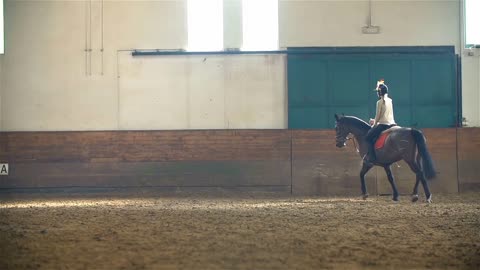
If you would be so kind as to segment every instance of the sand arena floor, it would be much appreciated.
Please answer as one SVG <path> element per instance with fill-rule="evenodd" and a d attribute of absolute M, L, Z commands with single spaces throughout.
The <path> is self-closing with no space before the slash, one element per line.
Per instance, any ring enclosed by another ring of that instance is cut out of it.
<path fill-rule="evenodd" d="M 70 196 L 42 195 L 0 198 L 0 269 L 480 269 L 480 192 L 460 195 L 434 195 L 434 203 L 411 203 L 408 197 L 401 197 L 400 203 L 393 203 L 389 197 L 372 197 L 365 201 L 358 198 L 287 197 L 257 196 L 155 196 L 151 195 L 107 196 Z"/>

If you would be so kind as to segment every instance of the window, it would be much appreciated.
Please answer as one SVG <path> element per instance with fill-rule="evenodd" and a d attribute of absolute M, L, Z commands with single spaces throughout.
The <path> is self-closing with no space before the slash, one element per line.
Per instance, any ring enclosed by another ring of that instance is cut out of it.
<path fill-rule="evenodd" d="M 214 51 L 223 50 L 223 0 L 188 0 L 187 5 L 187 11 L 188 43 L 187 50 L 192 51 Z"/>
<path fill-rule="evenodd" d="M 480 19 L 479 15 L 480 9 L 480 0 L 465 0 L 465 42 L 467 47 L 475 45 L 480 45 Z"/>
<path fill-rule="evenodd" d="M 243 12 L 243 43 L 242 50 L 278 50 L 278 0 L 243 0 L 242 4 Z"/>
<path fill-rule="evenodd" d="M 224 20 L 223 16 L 224 12 L 223 6 L 223 2 L 228 0 L 188 0 L 187 5 L 188 51 L 216 51 L 223 50 L 223 28 Z M 242 49 L 247 51 L 258 50 L 278 50 L 278 0 L 242 0 L 242 9 L 237 11 L 242 13 L 243 40 Z"/>

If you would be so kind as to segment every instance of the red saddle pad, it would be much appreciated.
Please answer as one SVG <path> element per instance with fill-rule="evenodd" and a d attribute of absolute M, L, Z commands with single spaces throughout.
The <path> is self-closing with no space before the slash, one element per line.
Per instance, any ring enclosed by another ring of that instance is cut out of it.
<path fill-rule="evenodd" d="M 384 132 L 386 133 L 382 133 L 376 141 L 375 144 L 375 149 L 379 149 L 383 147 L 387 138 L 390 134 L 390 132 Z"/>

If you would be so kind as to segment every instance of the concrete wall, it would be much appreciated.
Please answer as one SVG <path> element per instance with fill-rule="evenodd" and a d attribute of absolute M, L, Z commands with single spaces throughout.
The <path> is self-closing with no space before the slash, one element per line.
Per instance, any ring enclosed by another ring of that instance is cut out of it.
<path fill-rule="evenodd" d="M 2 129 L 2 101 L 3 83 L 3 71 L 2 73 L 3 67 L 3 58 L 4 58 L 3 54 L 1 55 L 0 56 L 0 132 Z"/>
<path fill-rule="evenodd" d="M 361 28 L 367 24 L 368 16 L 368 1 L 349 1 L 341 0 L 323 1 L 280 1 L 280 37 L 282 46 L 416 46 L 439 45 L 454 45 L 458 48 L 460 43 L 459 1 L 455 0 L 414 0 L 410 1 L 400 0 L 390 0 L 372 1 L 372 25 L 380 26 L 381 34 L 375 35 L 366 35 L 361 33 Z"/>
<path fill-rule="evenodd" d="M 121 52 L 119 57 L 118 95 L 119 99 L 118 128 L 142 130 L 155 129 L 230 129 L 253 128 L 280 129 L 287 127 L 285 72 L 285 56 L 279 55 L 227 55 L 155 56 L 132 57 L 130 52 Z"/>
<path fill-rule="evenodd" d="M 480 49 L 478 48 L 472 50 L 473 56 L 467 56 L 468 51 L 463 53 L 462 64 L 462 101 L 463 117 L 465 117 L 467 126 L 472 127 L 476 127 L 480 126 L 480 111 L 479 107 L 480 101 Z"/>
<path fill-rule="evenodd" d="M 186 1 L 30 1 L 6 0 L 5 5 L 6 49 L 2 70 L 1 129 L 5 131 L 159 129 L 238 128 L 286 128 L 286 94 L 284 64 L 284 56 L 217 56 L 208 58 L 179 56 L 174 60 L 162 57 L 132 58 L 128 53 L 133 49 L 171 49 L 186 48 Z M 372 1 L 372 24 L 381 26 L 381 35 L 361 35 L 361 27 L 365 25 L 368 17 L 368 1 L 333 0 L 329 1 L 293 1 L 280 1 L 279 8 L 280 47 L 297 46 L 407 46 L 454 45 L 463 59 L 463 112 L 471 126 L 480 126 L 479 95 L 479 55 L 467 57 L 461 47 L 461 15 L 460 0 L 428 0 L 416 1 L 394 0 Z M 225 47 L 241 47 L 241 19 L 239 11 L 239 0 L 229 0 L 225 6 Z M 177 114 L 163 113 L 166 108 L 181 111 Z M 176 69 L 169 70 L 174 61 Z"/>

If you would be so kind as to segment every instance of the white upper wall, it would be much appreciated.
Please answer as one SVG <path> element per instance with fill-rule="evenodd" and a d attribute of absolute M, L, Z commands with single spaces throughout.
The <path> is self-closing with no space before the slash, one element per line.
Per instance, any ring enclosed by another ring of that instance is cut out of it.
<path fill-rule="evenodd" d="M 104 1 L 104 22 L 105 44 L 109 46 L 110 50 L 127 49 L 181 49 L 186 47 L 187 43 L 187 34 L 186 3 L 183 1 L 138 1 Z M 101 22 L 101 1 L 97 0 L 92 10 L 97 19 L 93 23 L 97 33 L 97 37 L 100 38 Z"/>
<path fill-rule="evenodd" d="M 182 48 L 186 42 L 184 15 L 184 5 L 182 1 L 104 1 L 102 24 L 102 1 L 5 1 L 6 35 L 5 76 L 2 106 L 3 112 L 2 130 L 118 130 L 118 117 L 119 107 L 117 68 L 119 50 L 138 48 Z M 104 48 L 102 54 L 102 35 Z"/>
<path fill-rule="evenodd" d="M 460 27 L 459 20 L 459 0 L 429 0 L 409 1 L 401 0 L 397 1 L 391 0 L 371 1 L 371 24 L 380 27 L 381 34 L 362 34 L 361 28 L 367 24 L 369 16 L 369 2 L 357 0 L 305 1 L 290 0 L 292 1 L 280 1 L 280 39 L 282 47 L 309 46 L 415 46 L 448 45 L 460 46 L 459 31 Z"/>
<path fill-rule="evenodd" d="M 0 130 L 86 130 L 216 128 L 286 128 L 287 113 L 284 56 L 223 56 L 207 57 L 208 68 L 204 67 L 199 57 L 179 56 L 174 66 L 163 57 L 130 57 L 128 49 L 172 49 L 185 48 L 187 44 L 186 13 L 186 1 L 104 1 L 102 14 L 102 1 L 33 1 L 5 0 L 5 27 L 6 37 L 0 88 Z M 452 45 L 462 54 L 460 32 L 460 0 L 426 0 L 418 1 L 392 0 L 372 1 L 372 24 L 382 27 L 379 35 L 366 35 L 361 33 L 361 27 L 366 25 L 368 17 L 368 1 L 324 0 L 313 1 L 279 0 L 279 29 L 280 47 L 320 46 L 419 46 Z M 465 59 L 463 67 L 463 111 L 470 124 L 479 126 L 479 56 Z M 225 43 L 227 47 L 241 47 L 241 20 L 238 0 L 225 0 Z M 170 109 L 183 108 L 179 114 L 162 114 L 158 107 L 175 105 Z M 124 77 L 125 71 L 142 71 Z M 264 87 L 264 91 L 250 91 Z M 172 74 L 181 67 L 182 72 Z M 181 99 L 183 103 L 174 103 Z"/>

